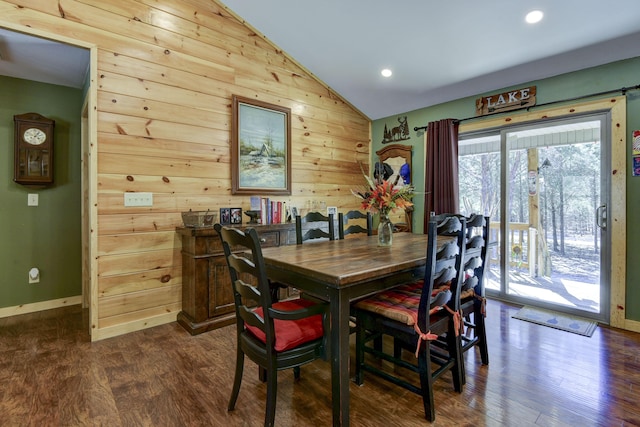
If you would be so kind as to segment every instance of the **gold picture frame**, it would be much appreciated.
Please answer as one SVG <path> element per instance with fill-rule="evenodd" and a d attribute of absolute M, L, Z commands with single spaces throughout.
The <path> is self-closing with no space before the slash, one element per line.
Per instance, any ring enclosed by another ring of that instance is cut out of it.
<path fill-rule="evenodd" d="M 233 94 L 232 111 L 231 165 L 232 173 L 232 194 L 244 194 L 291 195 L 291 112 L 289 108 L 239 96 Z"/>

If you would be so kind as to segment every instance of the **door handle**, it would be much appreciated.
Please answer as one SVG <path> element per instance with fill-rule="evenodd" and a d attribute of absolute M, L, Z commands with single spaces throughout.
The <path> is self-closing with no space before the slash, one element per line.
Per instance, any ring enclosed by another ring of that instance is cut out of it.
<path fill-rule="evenodd" d="M 596 225 L 600 228 L 604 230 L 608 229 L 607 228 L 607 211 L 606 207 L 608 207 L 604 204 L 603 204 L 596 209 Z"/>

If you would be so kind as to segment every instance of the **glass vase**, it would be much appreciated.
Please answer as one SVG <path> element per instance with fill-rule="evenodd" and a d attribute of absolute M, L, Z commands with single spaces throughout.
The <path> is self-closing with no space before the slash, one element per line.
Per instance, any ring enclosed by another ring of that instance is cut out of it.
<path fill-rule="evenodd" d="M 391 222 L 388 216 L 380 213 L 380 219 L 378 227 L 378 246 L 387 247 L 392 246 L 393 234 L 393 227 Z"/>

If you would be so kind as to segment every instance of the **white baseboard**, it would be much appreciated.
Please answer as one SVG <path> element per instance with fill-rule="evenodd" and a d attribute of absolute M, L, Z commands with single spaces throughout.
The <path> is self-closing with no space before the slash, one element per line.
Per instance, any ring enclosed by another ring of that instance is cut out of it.
<path fill-rule="evenodd" d="M 1 318 L 30 313 L 73 305 L 82 304 L 82 295 L 78 296 L 75 296 L 53 300 L 32 303 L 9 307 L 0 308 L 0 318 Z"/>

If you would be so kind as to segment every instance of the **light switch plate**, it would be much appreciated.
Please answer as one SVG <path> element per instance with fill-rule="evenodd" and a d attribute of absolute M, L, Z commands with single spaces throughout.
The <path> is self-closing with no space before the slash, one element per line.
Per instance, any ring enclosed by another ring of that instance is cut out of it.
<path fill-rule="evenodd" d="M 28 206 L 38 206 L 39 202 L 39 195 L 37 194 L 28 194 Z"/>
<path fill-rule="evenodd" d="M 127 207 L 153 206 L 153 193 L 149 192 L 125 192 L 124 195 L 124 206 Z"/>

